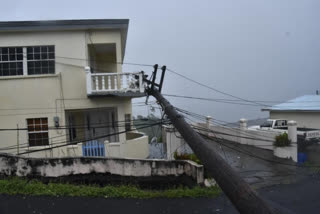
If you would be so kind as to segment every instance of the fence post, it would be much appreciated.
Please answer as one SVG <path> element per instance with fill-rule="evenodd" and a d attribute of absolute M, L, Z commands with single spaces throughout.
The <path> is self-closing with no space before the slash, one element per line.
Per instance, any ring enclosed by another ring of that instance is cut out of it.
<path fill-rule="evenodd" d="M 77 151 L 76 156 L 80 157 L 79 156 L 81 157 L 82 154 L 83 156 L 83 143 L 78 143 L 77 146 Z"/>
<path fill-rule="evenodd" d="M 288 139 L 293 143 L 297 143 L 297 122 L 292 120 L 290 121 L 288 121 Z"/>
<path fill-rule="evenodd" d="M 291 142 L 291 148 L 290 146 L 291 153 L 291 157 L 293 161 L 297 162 L 298 160 L 298 153 L 297 136 L 297 122 L 292 120 L 290 121 L 288 121 L 288 138 Z"/>
<path fill-rule="evenodd" d="M 212 117 L 211 116 L 207 116 L 206 119 L 206 127 L 208 135 L 209 137 L 210 133 L 210 125 L 212 121 Z"/>
<path fill-rule="evenodd" d="M 242 137 L 245 136 L 245 133 L 243 133 L 247 131 L 247 124 L 248 120 L 244 118 L 243 118 L 239 120 L 240 124 L 240 128 L 239 137 L 238 143 L 239 142 L 242 144 L 247 144 L 246 139 Z"/>
<path fill-rule="evenodd" d="M 91 71 L 90 67 L 86 66 L 85 68 L 86 76 L 87 92 L 88 95 L 92 94 L 92 84 Z"/>
<path fill-rule="evenodd" d="M 245 130 L 247 129 L 247 122 L 248 120 L 243 118 L 241 119 L 240 120 L 240 129 Z"/>

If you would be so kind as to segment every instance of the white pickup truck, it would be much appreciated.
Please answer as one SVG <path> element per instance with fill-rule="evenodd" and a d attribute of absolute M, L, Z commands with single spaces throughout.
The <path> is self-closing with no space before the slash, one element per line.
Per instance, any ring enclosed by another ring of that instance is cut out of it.
<path fill-rule="evenodd" d="M 286 130 L 288 128 L 287 121 L 288 120 L 282 119 L 269 119 L 261 125 L 258 125 L 249 127 L 249 129 L 253 129 L 266 130 L 278 129 L 282 129 Z"/>
<path fill-rule="evenodd" d="M 287 120 L 283 119 L 268 119 L 266 122 L 259 126 L 254 126 L 248 127 L 248 129 L 255 130 L 265 130 L 276 131 L 281 133 L 288 132 L 288 124 Z M 316 129 L 308 128 L 302 128 L 298 127 L 297 130 L 297 134 L 300 135 L 305 136 L 306 139 L 309 139 L 320 138 L 320 130 Z"/>

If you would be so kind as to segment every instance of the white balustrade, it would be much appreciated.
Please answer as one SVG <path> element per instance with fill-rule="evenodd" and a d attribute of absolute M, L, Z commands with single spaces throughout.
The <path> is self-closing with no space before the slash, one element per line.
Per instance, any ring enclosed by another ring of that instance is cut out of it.
<path fill-rule="evenodd" d="M 118 79 L 117 77 L 119 76 L 115 75 L 114 78 L 114 89 L 117 90 L 118 89 L 117 85 Z"/>
<path fill-rule="evenodd" d="M 110 77 L 112 76 L 107 76 L 108 82 L 108 90 L 111 90 L 111 78 Z"/>
<path fill-rule="evenodd" d="M 102 78 L 102 90 L 105 90 L 105 76 L 100 77 Z"/>
<path fill-rule="evenodd" d="M 95 94 L 100 94 L 98 93 L 104 94 L 107 92 L 124 92 L 122 93 L 129 92 L 135 92 L 144 93 L 143 73 L 142 72 L 134 73 L 91 73 L 89 67 L 86 67 L 87 89 L 87 91 L 88 95 Z M 135 78 L 137 75 L 139 78 Z"/>
<path fill-rule="evenodd" d="M 98 92 L 100 90 L 99 87 L 99 78 L 96 76 L 94 76 L 95 82 L 95 88 Z"/>

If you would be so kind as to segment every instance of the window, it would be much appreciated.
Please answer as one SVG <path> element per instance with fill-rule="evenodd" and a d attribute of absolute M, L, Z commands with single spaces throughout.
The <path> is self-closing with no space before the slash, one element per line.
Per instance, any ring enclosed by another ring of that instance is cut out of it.
<path fill-rule="evenodd" d="M 49 145 L 48 132 L 48 119 L 46 118 L 34 118 L 30 119 L 27 119 L 28 134 L 29 142 L 29 146 L 40 146 Z"/>
<path fill-rule="evenodd" d="M 27 47 L 27 61 L 28 75 L 49 74 L 54 74 L 55 72 L 55 53 L 54 46 L 36 46 L 34 47 Z"/>
<path fill-rule="evenodd" d="M 0 76 L 30 75 L 49 74 L 55 74 L 55 48 L 52 44 L 48 46 L 44 46 L 22 47 L 0 47 Z"/>
<path fill-rule="evenodd" d="M 125 129 L 126 131 L 130 131 L 131 129 L 131 114 L 125 114 Z"/>
<path fill-rule="evenodd" d="M 8 76 L 23 75 L 23 48 L 21 47 L 1 47 L 0 50 L 0 76 Z"/>

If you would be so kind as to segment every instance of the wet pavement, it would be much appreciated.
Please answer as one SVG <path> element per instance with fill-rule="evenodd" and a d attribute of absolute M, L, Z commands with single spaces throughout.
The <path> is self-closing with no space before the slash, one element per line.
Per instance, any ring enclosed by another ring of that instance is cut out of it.
<path fill-rule="evenodd" d="M 301 179 L 303 179 L 306 172 L 302 167 L 297 167 L 295 163 L 291 160 L 278 158 L 274 156 L 271 150 L 262 149 L 251 146 L 233 143 L 224 141 L 224 143 L 219 143 L 212 141 L 208 141 L 208 145 L 216 151 L 223 158 L 254 188 L 260 188 L 274 185 L 279 184 L 288 184 L 292 183 L 297 182 Z"/>

